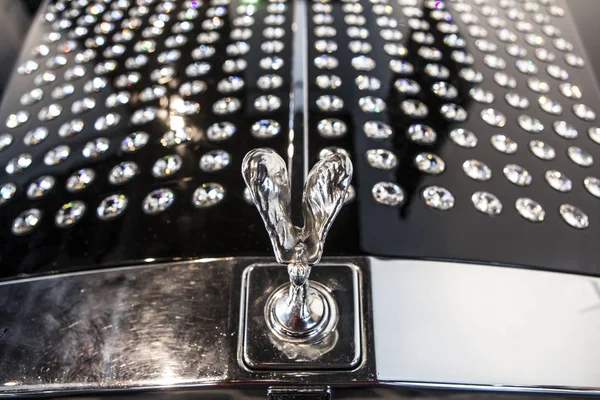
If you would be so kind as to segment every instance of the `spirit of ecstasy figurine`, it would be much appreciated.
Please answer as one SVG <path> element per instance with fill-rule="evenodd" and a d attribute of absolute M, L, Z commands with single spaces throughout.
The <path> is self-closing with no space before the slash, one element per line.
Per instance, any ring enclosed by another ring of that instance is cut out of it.
<path fill-rule="evenodd" d="M 288 173 L 284 160 L 274 151 L 265 147 L 249 151 L 242 162 L 242 175 L 267 229 L 277 262 L 281 264 L 287 264 L 290 284 L 275 291 L 267 302 L 265 312 L 266 320 L 272 332 L 284 339 L 302 341 L 322 338 L 334 329 L 337 323 L 337 307 L 328 290 L 322 285 L 308 281 L 311 268 L 320 261 L 326 236 L 335 218 L 343 205 L 351 179 L 353 167 L 349 158 L 343 154 L 335 153 L 317 163 L 310 172 L 305 183 L 302 200 L 304 227 L 297 227 L 292 224 L 290 209 L 291 192 Z"/>

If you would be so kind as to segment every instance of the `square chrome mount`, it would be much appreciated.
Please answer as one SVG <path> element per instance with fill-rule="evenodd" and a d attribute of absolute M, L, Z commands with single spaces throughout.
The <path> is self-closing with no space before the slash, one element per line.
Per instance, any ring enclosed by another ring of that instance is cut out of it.
<path fill-rule="evenodd" d="M 271 370 L 285 370 L 306 371 L 341 370 L 346 371 L 360 368 L 364 360 L 365 338 L 363 322 L 362 287 L 362 273 L 358 267 L 352 264 L 329 263 L 323 262 L 312 269 L 310 283 L 316 282 L 326 289 L 335 301 L 339 317 L 335 330 L 327 336 L 313 340 L 299 342 L 282 338 L 270 330 L 266 321 L 267 315 L 265 309 L 270 296 L 282 286 L 288 284 L 288 275 L 285 266 L 274 264 L 255 264 L 246 268 L 243 273 L 240 318 L 240 331 L 238 351 L 238 361 L 245 369 L 266 371 Z"/>

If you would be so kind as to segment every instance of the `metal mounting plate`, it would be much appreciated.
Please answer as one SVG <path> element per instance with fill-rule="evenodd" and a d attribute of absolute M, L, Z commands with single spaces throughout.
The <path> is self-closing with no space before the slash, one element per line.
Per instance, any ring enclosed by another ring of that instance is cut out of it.
<path fill-rule="evenodd" d="M 244 270 L 242 286 L 240 329 L 240 339 L 238 359 L 243 367 L 254 370 L 297 370 L 301 371 L 320 370 L 353 370 L 361 365 L 363 344 L 361 302 L 361 272 L 355 265 L 328 264 L 324 263 L 313 269 L 310 280 L 319 282 L 329 289 L 339 308 L 339 320 L 336 331 L 318 343 L 302 344 L 285 341 L 280 339 L 269 331 L 265 319 L 265 305 L 271 293 L 278 287 L 288 281 L 287 271 L 283 266 L 274 264 L 250 266 Z"/>

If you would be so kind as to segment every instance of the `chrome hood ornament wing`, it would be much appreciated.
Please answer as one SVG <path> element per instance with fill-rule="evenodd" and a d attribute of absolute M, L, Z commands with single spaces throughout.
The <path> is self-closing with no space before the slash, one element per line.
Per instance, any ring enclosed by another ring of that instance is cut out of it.
<path fill-rule="evenodd" d="M 320 261 L 326 236 L 333 222 L 343 205 L 352 176 L 353 168 L 350 159 L 342 154 L 335 153 L 320 161 L 312 168 L 305 183 L 302 202 L 304 222 L 302 229 L 293 225 L 290 213 L 290 203 L 291 193 L 287 169 L 284 160 L 274 151 L 265 147 L 248 152 L 242 163 L 242 175 L 268 232 L 277 261 L 282 264 L 287 264 L 290 284 L 275 291 L 268 302 L 265 312 L 267 322 L 272 332 L 285 339 L 301 340 L 319 338 L 335 329 L 337 318 L 337 308 L 332 297 L 322 285 L 309 286 L 308 280 L 311 268 Z"/>

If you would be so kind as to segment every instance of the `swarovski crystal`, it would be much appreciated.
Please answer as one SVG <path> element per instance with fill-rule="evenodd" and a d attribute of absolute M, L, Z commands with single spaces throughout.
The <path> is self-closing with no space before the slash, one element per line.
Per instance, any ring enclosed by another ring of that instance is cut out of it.
<path fill-rule="evenodd" d="M 567 139 L 574 139 L 578 136 L 578 132 L 574 126 L 567 122 L 562 120 L 558 120 L 553 122 L 553 127 L 556 133 L 560 136 Z"/>
<path fill-rule="evenodd" d="M 363 112 L 372 113 L 380 113 L 386 109 L 386 104 L 384 100 L 378 97 L 370 96 L 367 96 L 359 98 L 359 106 Z"/>
<path fill-rule="evenodd" d="M 65 204 L 59 209 L 55 216 L 55 223 L 57 227 L 62 228 L 66 228 L 72 226 L 78 222 L 84 215 L 87 207 L 84 202 L 76 200 Z"/>
<path fill-rule="evenodd" d="M 392 169 L 396 167 L 398 162 L 396 155 L 392 152 L 388 150 L 384 149 L 371 149 L 366 151 L 366 157 L 367 161 L 371 167 L 379 169 L 387 170 Z"/>
<path fill-rule="evenodd" d="M 169 131 L 167 132 L 161 137 L 160 142 L 164 147 L 171 148 L 190 141 L 192 138 L 192 133 L 190 128 L 184 127 L 183 128 Z"/>
<path fill-rule="evenodd" d="M 588 135 L 591 140 L 598 144 L 600 144 L 600 128 L 596 127 L 592 127 L 588 128 Z M 2 150 L 1 139 L 0 141 L 0 150 Z"/>
<path fill-rule="evenodd" d="M 33 208 L 24 211 L 20 214 L 13 220 L 12 227 L 12 233 L 16 235 L 24 235 L 29 233 L 41 222 L 42 213 L 39 209 Z"/>
<path fill-rule="evenodd" d="M 465 121 L 468 115 L 466 110 L 462 106 L 452 103 L 443 104 L 440 108 L 440 114 L 446 119 L 450 121 Z"/>
<path fill-rule="evenodd" d="M 257 85 L 260 89 L 265 90 L 270 90 L 280 88 L 283 84 L 283 79 L 280 75 L 268 74 L 259 77 L 257 81 Z M 235 89 L 238 90 L 240 89 Z"/>
<path fill-rule="evenodd" d="M 553 115 L 557 115 L 561 114 L 563 109 L 561 105 L 557 102 L 544 95 L 539 97 L 538 102 L 541 108 L 546 112 Z"/>
<path fill-rule="evenodd" d="M 97 208 L 96 213 L 99 219 L 104 220 L 109 220 L 114 219 L 118 217 L 125 212 L 128 203 L 128 199 L 125 195 L 121 194 L 113 194 L 103 199 Z"/>
<path fill-rule="evenodd" d="M 200 160 L 199 166 L 202 171 L 207 172 L 213 172 L 221 170 L 228 166 L 231 162 L 231 157 L 229 153 L 223 150 L 213 150 L 203 155 Z"/>
<path fill-rule="evenodd" d="M 484 163 L 478 160 L 472 159 L 465 161 L 462 166 L 463 170 L 467 176 L 475 180 L 481 181 L 485 181 L 490 179 L 492 175 L 491 169 Z"/>
<path fill-rule="evenodd" d="M 30 91 L 24 94 L 20 99 L 20 103 L 25 106 L 31 105 L 41 101 L 44 95 L 44 91 L 39 88 L 35 88 Z"/>
<path fill-rule="evenodd" d="M 409 126 L 407 133 L 410 140 L 416 143 L 423 144 L 432 144 L 436 142 L 437 136 L 436 132 L 430 126 L 419 124 L 414 124 Z"/>
<path fill-rule="evenodd" d="M 88 168 L 84 168 L 75 172 L 68 177 L 66 183 L 66 189 L 70 192 L 74 192 L 82 190 L 88 187 L 94 181 L 95 177 L 95 173 L 92 169 Z"/>
<path fill-rule="evenodd" d="M 387 124 L 382 122 L 376 121 L 366 121 L 363 126 L 363 130 L 366 136 L 371 139 L 381 140 L 389 138 L 393 133 L 392 128 Z"/>
<path fill-rule="evenodd" d="M 239 99 L 232 97 L 227 97 L 218 100 L 214 103 L 212 109 L 215 114 L 219 115 L 223 115 L 232 113 L 238 111 L 241 107 L 241 102 Z"/>
<path fill-rule="evenodd" d="M 193 194 L 192 201 L 195 207 L 200 208 L 204 208 L 213 206 L 217 204 L 223 200 L 225 196 L 225 190 L 223 186 L 217 183 L 204 183 L 195 190 Z"/>
<path fill-rule="evenodd" d="M 564 174 L 559 171 L 555 170 L 548 170 L 545 174 L 545 179 L 550 186 L 554 189 L 560 192 L 569 192 L 572 188 L 572 181 Z"/>
<path fill-rule="evenodd" d="M 586 177 L 584 180 L 584 185 L 590 194 L 591 194 L 596 197 L 600 198 L 600 179 L 599 179 L 595 177 Z M 0 197 L 0 203 L 1 201 L 1 195 Z M 0 195 L 1 193 L 1 188 L 0 190 Z"/>
<path fill-rule="evenodd" d="M 25 111 L 19 111 L 17 112 L 9 115 L 6 120 L 6 126 L 9 128 L 15 128 L 21 125 L 26 122 L 29 118 L 29 112 Z"/>
<path fill-rule="evenodd" d="M 334 95 L 322 95 L 317 98 L 316 103 L 317 107 L 322 111 L 339 111 L 343 108 L 344 104 L 343 100 L 339 97 Z"/>
<path fill-rule="evenodd" d="M 9 160 L 5 168 L 6 173 L 10 175 L 15 174 L 24 170 L 30 166 L 33 160 L 32 154 L 27 153 L 23 153 Z"/>
<path fill-rule="evenodd" d="M 49 132 L 47 128 L 43 127 L 39 127 L 34 129 L 27 132 L 24 137 L 23 141 L 25 145 L 30 146 L 34 146 L 40 143 L 45 140 L 48 136 Z"/>
<path fill-rule="evenodd" d="M 167 177 L 172 175 L 176 173 L 181 168 L 183 161 L 179 155 L 168 155 L 160 158 L 155 162 L 152 168 L 152 173 L 154 177 L 161 178 Z"/>
<path fill-rule="evenodd" d="M 502 134 L 494 134 L 490 139 L 492 146 L 497 150 L 503 153 L 508 154 L 514 154 L 518 148 L 518 144 L 510 138 Z"/>
<path fill-rule="evenodd" d="M 114 113 L 110 113 L 100 117 L 96 120 L 94 124 L 94 128 L 98 131 L 102 131 L 110 129 L 114 127 L 119 123 L 121 118 L 120 114 Z"/>
<path fill-rule="evenodd" d="M 4 150 L 10 146 L 13 142 L 13 136 L 10 134 L 6 133 L 4 134 L 0 134 L 0 152 Z"/>
<path fill-rule="evenodd" d="M 586 229 L 589 225 L 589 219 L 587 215 L 582 211 L 578 208 L 570 204 L 562 204 L 559 209 L 559 212 L 562 218 L 571 226 L 577 229 Z"/>
<path fill-rule="evenodd" d="M 542 123 L 536 118 L 531 117 L 527 115 L 523 114 L 517 118 L 518 124 L 525 130 L 532 133 L 538 133 L 542 131 L 544 127 Z"/>
<path fill-rule="evenodd" d="M 251 128 L 251 132 L 254 137 L 262 139 L 266 139 L 271 138 L 276 136 L 280 133 L 281 129 L 280 125 L 277 121 L 269 119 L 264 119 L 255 122 Z"/>
<path fill-rule="evenodd" d="M 54 186 L 56 182 L 55 178 L 49 175 L 45 175 L 40 177 L 32 182 L 27 189 L 27 197 L 30 199 L 37 199 L 42 197 L 46 195 Z"/>
<path fill-rule="evenodd" d="M 378 182 L 373 186 L 372 191 L 372 195 L 375 200 L 380 204 L 391 206 L 396 206 L 402 203 L 404 199 L 404 193 L 402 189 L 396 184 L 391 182 Z"/>
<path fill-rule="evenodd" d="M 429 186 L 424 188 L 422 192 L 422 196 L 425 202 L 429 207 L 443 211 L 451 209 L 454 205 L 455 201 L 454 197 L 451 192 L 443 187 L 437 186 Z"/>
<path fill-rule="evenodd" d="M 149 135 L 145 132 L 134 132 L 127 135 L 122 141 L 120 147 L 122 151 L 128 153 L 132 153 L 138 150 L 143 147 L 148 143 L 149 139 Z"/>
<path fill-rule="evenodd" d="M 47 152 L 44 157 L 44 163 L 49 166 L 57 165 L 65 161 L 68 157 L 70 153 L 70 147 L 66 145 L 59 145 L 52 149 Z"/>
<path fill-rule="evenodd" d="M 108 177 L 109 182 L 114 185 L 120 185 L 125 183 L 129 181 L 135 177 L 139 173 L 139 169 L 138 165 L 134 162 L 129 161 L 125 161 L 118 164 L 110 170 Z"/>
<path fill-rule="evenodd" d="M 174 201 L 175 196 L 172 190 L 167 188 L 161 188 L 152 191 L 144 198 L 142 206 L 143 210 L 146 214 L 152 215 L 160 213 L 164 211 L 172 205 Z"/>
<path fill-rule="evenodd" d="M 487 108 L 481 111 L 481 118 L 487 123 L 492 126 L 500 127 L 504 127 L 506 123 L 506 118 L 504 114 L 497 110 L 493 108 Z"/>
<path fill-rule="evenodd" d="M 510 92 L 505 94 L 505 99 L 509 105 L 510 105 L 515 108 L 520 109 L 525 109 L 529 107 L 530 103 L 528 99 L 515 92 Z"/>
<path fill-rule="evenodd" d="M 184 97 L 193 96 L 202 93 L 206 91 L 207 87 L 206 82 L 198 80 L 193 81 L 187 82 L 182 83 L 179 89 L 179 94 Z"/>
<path fill-rule="evenodd" d="M 503 173 L 508 180 L 514 184 L 520 186 L 527 186 L 531 184 L 532 178 L 531 174 L 524 168 L 516 164 L 507 164 L 503 169 Z"/>
<path fill-rule="evenodd" d="M 570 146 L 567 150 L 568 157 L 575 163 L 580 166 L 585 167 L 590 167 L 593 163 L 593 158 L 591 154 L 576 146 Z"/>
<path fill-rule="evenodd" d="M 480 87 L 474 87 L 469 90 L 469 95 L 476 101 L 480 103 L 487 104 L 491 104 L 494 100 L 494 96 L 492 92 L 492 91 L 487 90 Z"/>
<path fill-rule="evenodd" d="M 275 111 L 280 108 L 282 103 L 281 99 L 277 96 L 273 95 L 262 95 L 255 99 L 254 103 L 254 107 L 259 111 L 263 112 L 270 111 Z M 319 104 L 319 100 L 317 100 L 317 104 Z M 341 98 L 340 101 L 341 103 Z M 343 101 L 342 104 L 343 106 Z"/>
<path fill-rule="evenodd" d="M 400 106 L 403 112 L 408 116 L 416 118 L 425 118 L 428 114 L 428 110 L 427 106 L 423 103 L 417 100 L 411 99 L 407 99 L 402 102 Z"/>
<path fill-rule="evenodd" d="M 560 91 L 565 97 L 573 99 L 579 99 L 583 96 L 580 88 L 576 85 L 574 85 L 570 83 L 562 83 L 558 86 Z"/>
<path fill-rule="evenodd" d="M 528 87 L 532 90 L 538 93 L 547 93 L 550 91 L 550 87 L 548 83 L 535 77 L 532 77 L 527 80 Z"/>
<path fill-rule="evenodd" d="M 555 149 L 551 146 L 542 141 L 538 140 L 532 140 L 529 144 L 530 151 L 537 157 L 543 160 L 551 160 L 555 158 L 556 154 Z"/>
<path fill-rule="evenodd" d="M 438 156 L 432 153 L 420 153 L 415 157 L 414 161 L 415 165 L 420 171 L 431 174 L 441 174 L 445 169 L 445 164 L 443 160 Z"/>
<path fill-rule="evenodd" d="M 346 124 L 342 121 L 338 119 L 330 118 L 320 120 L 317 125 L 317 129 L 320 135 L 326 138 L 335 138 L 340 137 L 346 134 L 347 130 Z"/>
<path fill-rule="evenodd" d="M 498 215 L 501 213 L 503 206 L 501 201 L 494 194 L 487 192 L 483 191 L 479 191 L 472 194 L 471 200 L 475 208 L 481 212 L 488 215 Z"/>
<path fill-rule="evenodd" d="M 573 105 L 573 111 L 576 116 L 585 121 L 594 121 L 596 118 L 596 114 L 591 108 L 584 104 L 577 104 Z"/>
<path fill-rule="evenodd" d="M 1 185 L 0 186 L 0 206 L 6 203 L 13 198 L 17 191 L 17 186 L 13 183 L 5 183 Z"/>
<path fill-rule="evenodd" d="M 472 148 L 476 146 L 478 142 L 477 136 L 472 132 L 468 130 L 461 128 L 457 128 L 450 131 L 449 135 L 453 142 L 458 145 L 462 147 L 468 148 Z"/>
<path fill-rule="evenodd" d="M 545 212 L 542 206 L 537 202 L 529 198 L 518 198 L 515 203 L 516 209 L 521 216 L 526 219 L 533 222 L 542 222 L 545 217 Z"/>
<path fill-rule="evenodd" d="M 108 149 L 110 144 L 109 139 L 103 137 L 99 137 L 86 143 L 83 148 L 82 153 L 85 158 L 95 158 L 105 153 Z"/>

